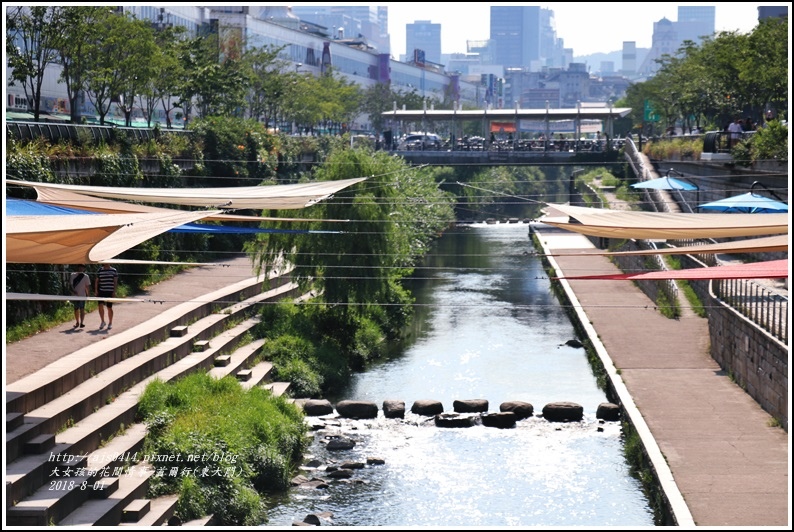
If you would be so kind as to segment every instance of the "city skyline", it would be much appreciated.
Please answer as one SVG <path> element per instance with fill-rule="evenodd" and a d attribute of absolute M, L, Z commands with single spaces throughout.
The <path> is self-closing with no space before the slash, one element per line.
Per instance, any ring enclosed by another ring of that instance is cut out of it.
<path fill-rule="evenodd" d="M 389 9 L 389 32 L 391 40 L 391 54 L 396 60 L 406 53 L 405 46 L 406 34 L 405 25 L 420 20 L 441 24 L 441 54 L 466 53 L 466 40 L 485 40 L 489 38 L 490 7 L 498 5 L 537 5 L 554 11 L 557 37 L 563 39 L 565 48 L 572 48 L 575 56 L 614 52 L 621 50 L 624 41 L 635 41 L 637 48 L 650 48 L 654 23 L 664 18 L 676 22 L 678 6 L 716 6 L 715 31 L 738 31 L 742 33 L 749 33 L 757 24 L 759 6 L 776 5 L 790 5 L 786 3 L 645 3 L 641 4 L 609 3 L 552 2 L 543 4 L 523 3 L 470 3 L 458 10 L 451 10 L 448 3 L 403 3 L 387 2 L 372 5 L 386 5 Z M 601 31 L 602 27 L 618 24 L 622 18 L 632 22 L 615 31 Z"/>

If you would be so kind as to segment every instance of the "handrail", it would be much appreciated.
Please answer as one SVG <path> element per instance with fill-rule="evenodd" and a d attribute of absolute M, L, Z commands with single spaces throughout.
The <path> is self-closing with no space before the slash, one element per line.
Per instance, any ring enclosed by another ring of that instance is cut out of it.
<path fill-rule="evenodd" d="M 767 288 L 754 281 L 745 279 L 712 280 L 712 289 L 714 294 L 727 305 L 744 316 L 759 327 L 783 343 L 788 344 L 789 335 L 788 316 L 788 297 Z"/>

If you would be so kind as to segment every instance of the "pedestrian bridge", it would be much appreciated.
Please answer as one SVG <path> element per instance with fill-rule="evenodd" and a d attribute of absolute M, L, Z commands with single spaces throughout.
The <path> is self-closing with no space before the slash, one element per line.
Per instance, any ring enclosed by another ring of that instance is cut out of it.
<path fill-rule="evenodd" d="M 604 140 L 599 146 L 587 145 L 583 142 L 579 143 L 571 142 L 571 146 L 558 149 L 552 144 L 544 147 L 542 141 L 538 149 L 518 149 L 498 145 L 477 149 L 463 149 L 459 147 L 443 146 L 439 149 L 391 150 L 390 153 L 401 157 L 411 164 L 418 165 L 422 164 L 451 166 L 460 165 L 500 165 L 504 166 L 521 165 L 549 165 L 575 163 L 604 163 L 617 161 L 619 156 L 619 145 L 612 141 L 608 146 Z"/>
<path fill-rule="evenodd" d="M 578 107 L 574 109 L 542 109 L 426 110 L 395 110 L 383 113 L 393 131 L 434 131 L 437 125 L 443 124 L 444 129 L 451 132 L 450 139 L 442 146 L 430 147 L 421 142 L 402 146 L 396 138 L 386 140 L 392 154 L 399 155 L 412 164 L 460 165 L 465 164 L 521 165 L 532 164 L 562 164 L 574 162 L 615 162 L 620 146 L 612 137 L 613 120 L 628 115 L 632 109 L 607 107 L 589 108 Z M 606 134 L 594 140 L 582 140 L 583 124 L 600 120 Z M 484 136 L 461 136 L 462 123 L 479 123 Z M 574 138 L 563 138 L 559 131 L 575 132 Z"/>

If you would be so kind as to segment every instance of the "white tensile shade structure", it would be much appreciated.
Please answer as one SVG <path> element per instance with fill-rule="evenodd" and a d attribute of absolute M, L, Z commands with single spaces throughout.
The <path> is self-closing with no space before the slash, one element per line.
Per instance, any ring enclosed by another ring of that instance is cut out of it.
<path fill-rule="evenodd" d="M 668 240 L 764 236 L 788 234 L 789 222 L 787 214 L 771 214 L 760 216 L 749 214 L 703 213 L 668 213 L 633 211 L 622 211 L 557 204 L 550 204 L 545 209 L 546 214 L 538 221 L 585 235 L 610 238 L 653 239 Z"/>

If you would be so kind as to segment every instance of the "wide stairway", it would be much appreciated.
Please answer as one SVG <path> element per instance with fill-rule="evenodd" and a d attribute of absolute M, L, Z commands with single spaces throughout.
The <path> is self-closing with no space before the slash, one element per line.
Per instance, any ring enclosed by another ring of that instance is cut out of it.
<path fill-rule="evenodd" d="M 139 398 L 151 380 L 171 381 L 195 371 L 206 371 L 214 377 L 236 376 L 244 387 L 265 386 L 278 396 L 289 390 L 289 383 L 271 382 L 272 365 L 260 357 L 263 340 L 251 340 L 250 330 L 259 322 L 256 311 L 259 303 L 300 296 L 297 285 L 290 281 L 288 272 L 272 276 L 264 293 L 261 279 L 254 278 L 204 296 L 201 301 L 184 303 L 128 330 L 79 350 L 6 387 L 6 523 L 11 526 L 154 526 L 166 524 L 207 525 L 212 516 L 200 522 L 179 523 L 174 518 L 177 495 L 147 499 L 149 481 L 156 469 L 144 460 L 142 450 L 147 430 L 136 418 Z"/>

